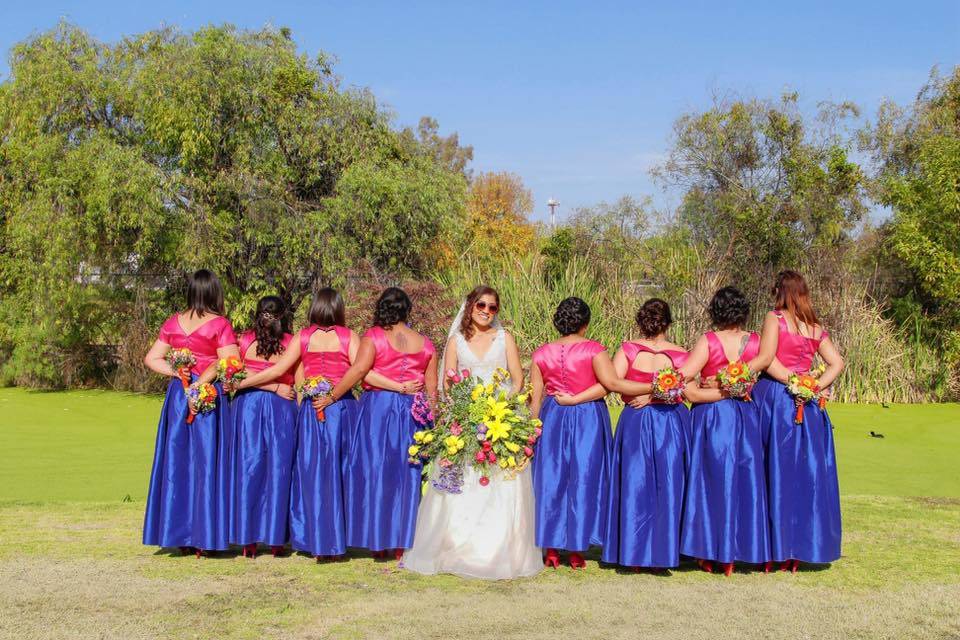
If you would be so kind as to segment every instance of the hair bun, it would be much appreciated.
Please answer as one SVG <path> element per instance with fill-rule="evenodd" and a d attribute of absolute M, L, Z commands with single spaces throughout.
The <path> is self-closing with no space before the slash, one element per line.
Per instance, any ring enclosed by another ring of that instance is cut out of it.
<path fill-rule="evenodd" d="M 672 315 L 668 303 L 661 299 L 657 298 L 652 298 L 643 303 L 636 315 L 636 321 L 644 337 L 651 338 L 664 333 L 672 323 Z"/>

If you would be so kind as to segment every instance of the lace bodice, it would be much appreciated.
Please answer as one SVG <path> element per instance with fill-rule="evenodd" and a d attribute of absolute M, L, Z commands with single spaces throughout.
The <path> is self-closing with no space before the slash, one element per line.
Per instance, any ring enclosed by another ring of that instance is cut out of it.
<path fill-rule="evenodd" d="M 455 332 L 456 341 L 458 370 L 469 369 L 472 375 L 479 377 L 487 384 L 491 381 L 497 368 L 507 369 L 505 342 L 505 332 L 503 328 L 498 328 L 492 343 L 482 359 L 478 358 L 473 352 L 460 331 Z"/>

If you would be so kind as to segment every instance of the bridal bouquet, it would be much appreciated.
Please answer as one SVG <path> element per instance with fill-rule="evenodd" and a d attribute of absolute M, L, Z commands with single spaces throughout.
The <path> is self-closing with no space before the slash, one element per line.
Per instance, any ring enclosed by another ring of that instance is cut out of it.
<path fill-rule="evenodd" d="M 533 456 L 535 444 L 541 433 L 541 422 L 530 417 L 526 405 L 528 391 L 512 396 L 501 390 L 501 385 L 509 380 L 509 374 L 503 369 L 497 371 L 491 383 L 485 384 L 466 370 L 460 372 L 448 371 L 446 375 L 451 384 L 445 398 L 440 401 L 436 411 L 431 413 L 432 422 L 418 419 L 417 402 L 414 403 L 413 418 L 428 428 L 416 432 L 408 452 L 411 464 L 424 464 L 424 490 L 428 481 L 438 490 L 450 493 L 460 493 L 463 485 L 463 466 L 470 463 L 481 472 L 480 484 L 485 486 L 489 483 L 490 469 L 498 467 L 510 475 L 522 472 Z M 435 479 L 430 479 L 435 464 L 440 468 Z"/>
<path fill-rule="evenodd" d="M 755 378 L 747 364 L 739 360 L 734 362 L 730 362 L 727 366 L 719 370 L 716 377 L 720 390 L 725 392 L 732 398 L 750 401 L 750 393 L 755 382 Z"/>

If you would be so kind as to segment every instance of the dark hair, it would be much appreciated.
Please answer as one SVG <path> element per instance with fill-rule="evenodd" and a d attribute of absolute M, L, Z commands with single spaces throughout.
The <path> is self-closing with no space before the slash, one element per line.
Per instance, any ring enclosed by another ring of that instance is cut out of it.
<path fill-rule="evenodd" d="M 709 306 L 709 312 L 713 325 L 720 329 L 736 327 L 742 328 L 748 321 L 750 313 L 750 305 L 745 296 L 736 287 L 728 286 L 718 290 L 711 299 Z"/>
<path fill-rule="evenodd" d="M 314 295 L 308 314 L 308 321 L 312 324 L 324 327 L 328 327 L 336 325 L 346 326 L 344 300 L 338 291 L 329 287 L 318 289 Z"/>
<path fill-rule="evenodd" d="M 652 338 L 665 332 L 672 323 L 672 315 L 668 303 L 661 299 L 657 298 L 651 298 L 643 303 L 636 315 L 636 322 L 645 338 Z"/>
<path fill-rule="evenodd" d="M 589 306 L 582 299 L 575 297 L 568 297 L 559 304 L 553 317 L 553 324 L 560 334 L 564 336 L 574 334 L 590 323 L 591 313 Z"/>
<path fill-rule="evenodd" d="M 266 296 L 259 300 L 254 316 L 253 329 L 257 341 L 256 355 L 267 359 L 274 355 L 283 353 L 282 341 L 284 334 L 290 331 L 290 322 L 287 307 L 283 300 L 276 296 Z"/>
<path fill-rule="evenodd" d="M 479 285 L 472 290 L 466 297 L 463 317 L 460 326 L 460 330 L 465 339 L 469 340 L 472 337 L 474 330 L 471 317 L 473 308 L 479 299 L 485 295 L 491 295 L 496 299 L 496 303 L 499 308 L 500 302 L 498 292 L 494 289 L 485 285 Z"/>
<path fill-rule="evenodd" d="M 774 309 L 787 311 L 792 315 L 809 326 L 819 324 L 811 303 L 809 295 L 809 289 L 805 280 L 801 274 L 792 270 L 785 270 L 778 273 L 772 292 L 775 298 Z"/>
<path fill-rule="evenodd" d="M 412 308 L 412 303 L 409 297 L 402 289 L 395 287 L 388 287 L 380 296 L 376 303 L 373 320 L 373 326 L 388 327 L 406 321 Z"/>
<path fill-rule="evenodd" d="M 223 290 L 217 276 L 212 272 L 206 269 L 199 269 L 188 278 L 187 295 L 187 307 L 193 313 L 200 316 L 207 314 L 225 315 Z"/>

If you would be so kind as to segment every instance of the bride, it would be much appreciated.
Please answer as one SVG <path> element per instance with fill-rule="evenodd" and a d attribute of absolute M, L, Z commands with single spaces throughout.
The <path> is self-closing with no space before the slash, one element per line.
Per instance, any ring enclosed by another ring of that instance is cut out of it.
<path fill-rule="evenodd" d="M 418 513 L 414 543 L 403 555 L 403 567 L 422 574 L 450 573 L 466 577 L 488 579 L 507 579 L 534 575 L 543 568 L 541 552 L 534 544 L 534 523 L 535 513 L 531 474 L 528 469 L 511 478 L 498 468 L 491 472 L 489 485 L 483 487 L 479 481 L 480 475 L 469 462 L 464 469 L 464 480 L 461 493 L 455 494 L 439 491 L 429 482 Z M 503 329 L 498 319 L 499 296 L 493 288 L 478 285 L 468 296 L 450 330 L 443 365 L 444 371 L 469 369 L 471 374 L 489 383 L 498 367 L 510 372 L 508 392 L 515 393 L 522 388 L 523 376 L 517 347 L 512 336 Z M 447 376 L 441 376 L 448 386 Z"/>

